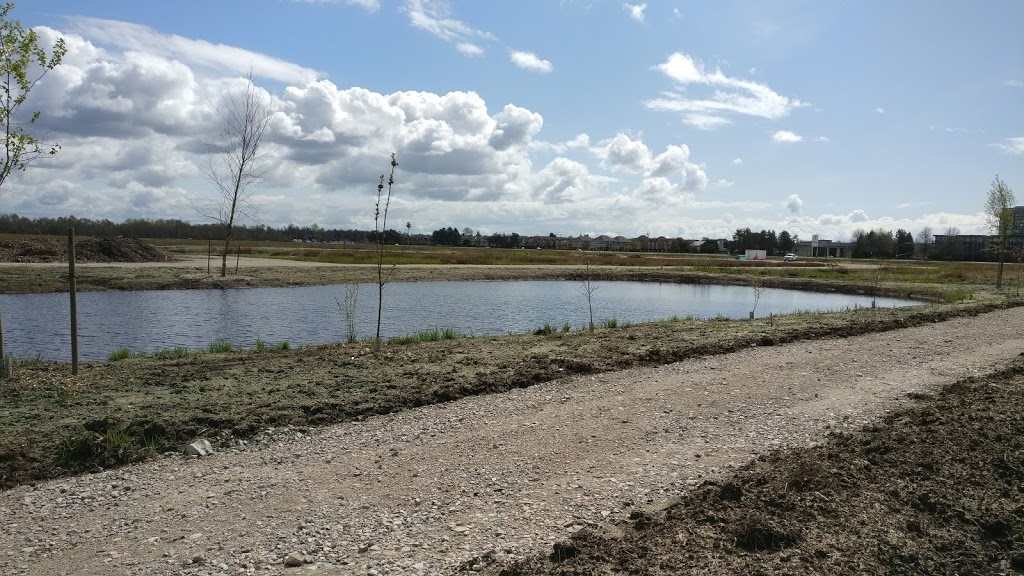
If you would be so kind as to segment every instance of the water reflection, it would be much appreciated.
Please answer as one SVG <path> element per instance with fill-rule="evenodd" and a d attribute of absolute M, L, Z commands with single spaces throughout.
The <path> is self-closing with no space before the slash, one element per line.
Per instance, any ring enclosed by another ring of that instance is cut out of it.
<path fill-rule="evenodd" d="M 344 285 L 312 287 L 114 292 L 90 292 L 78 294 L 81 359 L 101 360 L 120 347 L 143 353 L 180 346 L 193 349 L 222 341 L 251 348 L 258 338 L 270 344 L 285 340 L 295 345 L 340 341 L 346 336 L 345 319 L 336 302 L 344 299 Z M 560 327 L 567 322 L 575 328 L 588 324 L 586 299 L 578 281 L 480 281 L 476 282 L 429 282 L 390 284 L 385 287 L 385 306 L 382 336 L 391 338 L 445 326 L 470 335 L 489 335 L 527 332 L 548 323 Z M 593 297 L 595 321 L 613 318 L 620 322 L 641 322 L 678 316 L 746 318 L 754 302 L 751 287 L 630 282 L 598 282 Z M 67 294 L 30 294 L 26 295 L 0 295 L 6 351 L 21 358 L 40 355 L 45 359 L 69 359 L 70 344 Z M 805 310 L 835 310 L 871 305 L 871 297 L 766 288 L 757 305 L 757 316 Z M 376 284 L 360 284 L 355 323 L 359 338 L 371 337 L 375 332 Z M 878 298 L 878 306 L 887 307 L 917 304 L 909 300 Z"/>

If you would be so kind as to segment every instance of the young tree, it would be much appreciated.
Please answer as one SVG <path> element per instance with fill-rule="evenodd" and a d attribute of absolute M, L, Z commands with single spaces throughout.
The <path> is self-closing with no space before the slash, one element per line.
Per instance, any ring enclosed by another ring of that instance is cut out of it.
<path fill-rule="evenodd" d="M 217 189 L 217 195 L 211 207 L 196 209 L 205 217 L 225 226 L 225 236 L 222 258 L 221 277 L 226 276 L 228 251 L 236 221 L 243 217 L 254 218 L 257 209 L 252 201 L 255 185 L 264 178 L 266 171 L 263 161 L 263 143 L 265 134 L 273 114 L 269 95 L 254 84 L 251 72 L 242 90 L 228 95 L 216 109 L 222 127 L 217 141 L 209 146 L 211 151 L 206 158 L 203 169 L 207 177 Z"/>
<path fill-rule="evenodd" d="M 44 146 L 40 140 L 27 131 L 26 126 L 34 123 L 41 116 L 39 111 L 22 113 L 21 108 L 26 103 L 29 92 L 46 73 L 59 65 L 66 52 L 64 38 L 57 39 L 49 56 L 39 44 L 37 35 L 33 29 L 24 29 L 18 20 L 8 20 L 8 14 L 14 7 L 14 3 L 5 3 L 0 8 L 0 116 L 5 144 L 4 156 L 0 161 L 0 189 L 13 171 L 24 171 L 28 164 L 40 157 L 56 155 L 60 148 L 58 144 Z"/>
<path fill-rule="evenodd" d="M 922 257 L 927 261 L 929 254 L 929 246 L 934 242 L 933 232 L 931 226 L 925 226 L 920 231 L 917 238 L 918 243 L 922 245 Z"/>
<path fill-rule="evenodd" d="M 380 333 L 383 305 L 383 289 L 395 267 L 394 263 L 385 271 L 384 260 L 386 245 L 386 224 L 394 180 L 394 173 L 398 165 L 395 153 L 391 153 L 391 170 L 387 180 L 387 194 L 384 194 L 385 174 L 381 175 L 378 183 L 374 217 L 374 234 L 378 292 L 378 308 L 376 333 L 373 351 L 375 355 L 379 354 L 381 344 Z"/>
<path fill-rule="evenodd" d="M 1012 209 L 1016 201 L 1012 190 L 996 175 L 991 185 L 985 204 L 986 222 L 994 236 L 992 247 L 998 254 L 998 263 L 996 288 L 1000 290 L 1002 282 L 1004 264 L 1008 246 L 1008 238 L 1013 221 L 1013 214 Z"/>

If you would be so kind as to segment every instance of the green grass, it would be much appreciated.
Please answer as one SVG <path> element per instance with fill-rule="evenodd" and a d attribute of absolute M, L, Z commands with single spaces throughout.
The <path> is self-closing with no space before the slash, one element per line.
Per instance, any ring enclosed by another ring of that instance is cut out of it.
<path fill-rule="evenodd" d="M 143 358 L 147 356 L 145 352 L 134 352 L 127 348 L 120 348 L 110 353 L 107 360 L 109 362 L 115 362 L 127 359 L 136 358 Z"/>
<path fill-rule="evenodd" d="M 966 300 L 970 300 L 974 298 L 974 294 L 970 291 L 961 288 L 957 288 L 947 293 L 946 298 L 948 302 L 961 302 Z"/>
<path fill-rule="evenodd" d="M 599 328 L 613 329 L 618 327 L 618 321 L 615 317 L 602 320 L 599 324 Z"/>
<path fill-rule="evenodd" d="M 291 349 L 290 344 L 288 340 L 285 340 L 280 342 L 273 347 L 274 350 L 283 351 Z"/>
<path fill-rule="evenodd" d="M 533 335 L 545 336 L 554 334 L 558 332 L 558 328 L 554 325 L 546 322 L 543 326 L 533 331 Z"/>
<path fill-rule="evenodd" d="M 22 367 L 42 366 L 45 362 L 42 358 L 41 353 L 37 353 L 36 356 L 32 357 L 19 358 L 12 355 L 8 357 L 12 358 L 12 366 L 15 367 L 21 366 Z"/>
<path fill-rule="evenodd" d="M 162 359 L 177 359 L 186 357 L 193 353 L 188 348 L 179 346 L 172 349 L 164 349 L 156 351 L 151 355 L 155 358 Z"/>
<path fill-rule="evenodd" d="M 399 345 L 417 342 L 434 342 L 444 340 L 451 340 L 468 337 L 466 335 L 458 332 L 450 327 L 441 327 L 422 331 L 414 335 L 410 335 L 395 337 L 388 340 L 388 343 Z"/>
<path fill-rule="evenodd" d="M 262 352 L 267 350 L 267 346 L 265 342 L 261 339 L 257 338 L 255 343 L 254 350 L 258 352 Z"/>
<path fill-rule="evenodd" d="M 228 353 L 234 351 L 234 349 L 230 342 L 218 342 L 210 343 L 207 347 L 206 351 L 210 353 Z"/>

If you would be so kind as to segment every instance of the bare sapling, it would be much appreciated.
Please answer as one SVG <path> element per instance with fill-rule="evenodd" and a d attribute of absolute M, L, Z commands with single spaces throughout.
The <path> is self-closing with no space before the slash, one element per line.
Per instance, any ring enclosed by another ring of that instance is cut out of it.
<path fill-rule="evenodd" d="M 750 319 L 754 319 L 757 306 L 761 297 L 765 290 L 762 276 L 756 276 L 752 278 L 751 283 L 753 291 L 753 306 L 749 316 Z"/>
<path fill-rule="evenodd" d="M 12 378 L 11 369 L 11 364 L 8 360 L 5 354 L 4 349 L 2 319 L 2 311 L 0 311 L 0 379 Z"/>
<path fill-rule="evenodd" d="M 216 222 L 224 227 L 225 240 L 221 257 L 221 276 L 226 277 L 230 245 L 237 222 L 244 218 L 255 219 L 258 209 L 254 202 L 256 185 L 264 179 L 268 168 L 264 156 L 264 140 L 273 114 L 271 96 L 255 85 L 251 72 L 241 93 L 230 93 L 216 109 L 221 126 L 218 141 L 207 144 L 210 152 L 204 160 L 202 170 L 216 189 L 216 195 L 208 206 L 197 206 L 196 210 L 203 216 Z"/>
<path fill-rule="evenodd" d="M 386 251 L 385 235 L 387 223 L 387 218 L 392 192 L 395 170 L 398 165 L 395 153 L 391 153 L 391 172 L 387 179 L 387 192 L 384 194 L 385 180 L 385 175 L 381 175 L 378 183 L 374 217 L 374 227 L 375 253 L 378 291 L 378 304 L 376 332 L 373 350 L 374 355 L 379 354 L 381 343 L 380 333 L 383 307 L 383 290 L 385 285 L 389 280 L 396 267 L 394 263 L 387 268 L 384 263 Z"/>
<path fill-rule="evenodd" d="M 587 301 L 589 316 L 588 330 L 592 332 L 594 330 L 593 297 L 594 293 L 598 288 L 593 281 L 592 274 L 592 267 L 589 253 L 584 251 L 584 278 L 581 290 Z"/>
<path fill-rule="evenodd" d="M 353 343 L 357 341 L 356 322 L 356 314 L 359 285 L 356 283 L 350 283 L 345 285 L 345 291 L 344 298 L 341 302 L 336 299 L 336 303 L 339 309 L 343 314 L 346 322 L 346 342 Z"/>

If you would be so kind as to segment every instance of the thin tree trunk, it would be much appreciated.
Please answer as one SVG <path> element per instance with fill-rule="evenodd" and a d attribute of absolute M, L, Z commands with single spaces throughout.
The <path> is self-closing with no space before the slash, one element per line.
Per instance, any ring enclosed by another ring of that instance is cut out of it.
<path fill-rule="evenodd" d="M 1001 287 L 1003 277 L 1003 273 L 1005 256 L 1005 251 L 1000 249 L 999 258 L 997 273 L 997 283 L 996 287 L 998 291 Z"/>

